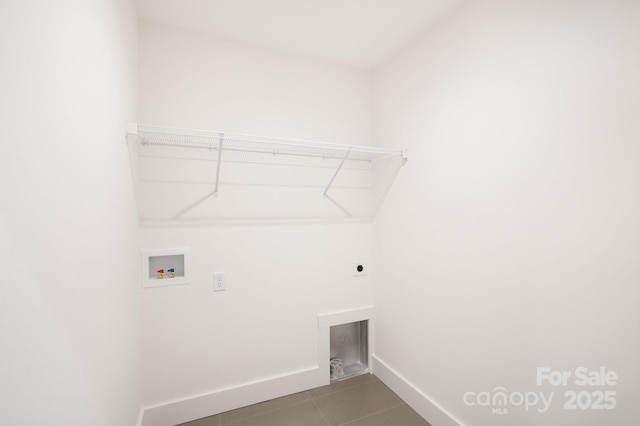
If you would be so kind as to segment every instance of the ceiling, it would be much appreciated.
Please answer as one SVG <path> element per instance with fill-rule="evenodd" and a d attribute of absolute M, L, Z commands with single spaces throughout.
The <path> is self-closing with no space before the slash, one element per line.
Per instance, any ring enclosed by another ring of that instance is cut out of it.
<path fill-rule="evenodd" d="M 221 37 L 225 39 L 323 59 L 342 64 L 368 69 L 375 68 L 404 46 L 422 34 L 432 25 L 466 0 L 136 0 L 139 16 L 144 19 L 163 23 Z"/>

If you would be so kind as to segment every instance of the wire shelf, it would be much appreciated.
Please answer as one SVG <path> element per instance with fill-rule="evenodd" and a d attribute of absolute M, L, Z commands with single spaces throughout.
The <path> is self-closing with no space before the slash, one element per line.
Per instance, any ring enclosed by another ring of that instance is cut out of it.
<path fill-rule="evenodd" d="M 128 124 L 127 133 L 141 225 L 152 226 L 281 222 L 291 223 L 370 221 L 374 218 L 401 167 L 407 161 L 406 152 L 370 147 L 219 132 L 204 130 L 185 129 L 143 124 Z"/>

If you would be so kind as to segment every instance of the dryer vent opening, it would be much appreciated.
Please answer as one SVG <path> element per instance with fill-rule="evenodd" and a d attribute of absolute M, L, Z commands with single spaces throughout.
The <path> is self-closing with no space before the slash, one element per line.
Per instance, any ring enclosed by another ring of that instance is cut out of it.
<path fill-rule="evenodd" d="M 330 356 L 331 382 L 337 381 L 363 374 L 368 373 L 368 320 L 361 321 L 331 326 L 330 331 Z"/>

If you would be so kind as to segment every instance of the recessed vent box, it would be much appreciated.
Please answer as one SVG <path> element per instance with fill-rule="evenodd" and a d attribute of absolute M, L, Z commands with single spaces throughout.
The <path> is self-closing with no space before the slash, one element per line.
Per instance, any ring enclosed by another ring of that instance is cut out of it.
<path fill-rule="evenodd" d="M 342 380 L 369 372 L 368 363 L 368 320 L 330 326 L 330 354 L 331 382 Z"/>

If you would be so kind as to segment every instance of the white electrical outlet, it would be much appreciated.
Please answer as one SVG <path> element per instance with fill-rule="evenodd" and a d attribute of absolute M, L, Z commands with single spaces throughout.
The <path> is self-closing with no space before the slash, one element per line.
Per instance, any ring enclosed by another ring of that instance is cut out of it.
<path fill-rule="evenodd" d="M 221 291 L 225 291 L 226 289 L 226 281 L 225 272 L 215 272 L 214 274 L 213 291 L 216 292 Z"/>
<path fill-rule="evenodd" d="M 358 261 L 354 261 L 353 264 L 353 269 L 352 269 L 354 278 L 355 277 L 364 276 L 366 275 L 368 271 L 367 264 L 366 262 Z"/>

